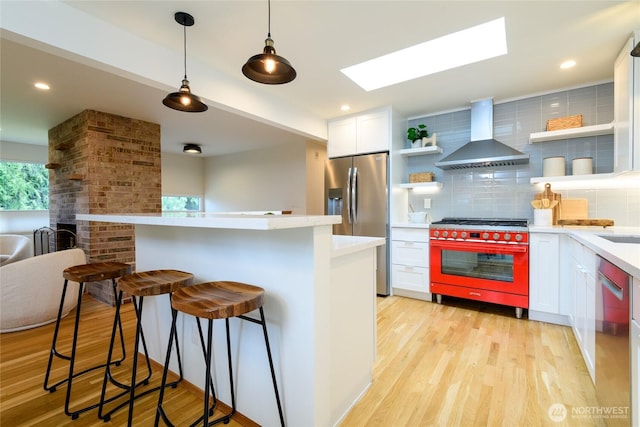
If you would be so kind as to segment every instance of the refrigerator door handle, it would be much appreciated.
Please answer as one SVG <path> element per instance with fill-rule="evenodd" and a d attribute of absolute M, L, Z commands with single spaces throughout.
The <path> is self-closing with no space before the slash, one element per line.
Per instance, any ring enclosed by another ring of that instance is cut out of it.
<path fill-rule="evenodd" d="M 357 188 L 358 186 L 357 182 L 358 176 L 358 167 L 353 167 L 352 177 L 351 190 L 352 194 L 351 199 L 351 204 L 352 220 L 354 224 L 357 223 L 358 211 L 357 212 L 358 202 Z"/>
<path fill-rule="evenodd" d="M 347 199 L 346 203 L 347 207 L 347 215 L 348 223 L 351 224 L 352 222 L 351 201 L 351 188 L 352 174 L 352 170 L 351 166 L 348 170 L 347 183 Z"/>

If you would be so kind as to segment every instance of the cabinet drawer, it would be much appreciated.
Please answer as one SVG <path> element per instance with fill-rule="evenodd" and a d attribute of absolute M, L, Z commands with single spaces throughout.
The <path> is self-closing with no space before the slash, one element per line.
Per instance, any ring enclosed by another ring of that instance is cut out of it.
<path fill-rule="evenodd" d="M 429 265 L 429 248 L 428 243 L 407 241 L 394 241 L 392 243 L 392 263 L 411 266 L 428 267 Z"/>
<path fill-rule="evenodd" d="M 398 288 L 420 292 L 429 292 L 429 269 L 422 267 L 416 267 L 400 265 L 392 265 L 392 286 Z"/>
<path fill-rule="evenodd" d="M 411 228 L 392 228 L 392 240 L 410 241 L 417 242 L 428 242 L 429 238 L 429 230 L 420 228 L 421 229 Z"/>

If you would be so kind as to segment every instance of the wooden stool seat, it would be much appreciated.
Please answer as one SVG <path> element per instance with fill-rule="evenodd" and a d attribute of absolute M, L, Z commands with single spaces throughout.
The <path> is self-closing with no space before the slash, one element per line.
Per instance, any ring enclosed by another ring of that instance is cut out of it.
<path fill-rule="evenodd" d="M 152 296 L 165 294 L 174 292 L 187 283 L 194 277 L 193 274 L 177 270 L 153 270 L 130 274 L 122 277 L 118 281 L 118 288 L 122 291 L 131 295 L 140 296 Z"/>
<path fill-rule="evenodd" d="M 113 279 L 123 276 L 129 273 L 131 268 L 129 264 L 118 262 L 98 262 L 68 267 L 63 272 L 63 279 L 79 282 L 94 282 Z"/>
<path fill-rule="evenodd" d="M 163 406 L 165 386 L 170 363 L 173 342 L 178 342 L 176 324 L 178 312 L 194 316 L 197 322 L 205 364 L 205 384 L 203 404 L 203 415 L 190 425 L 212 426 L 220 421 L 227 425 L 236 412 L 234 377 L 232 363 L 233 359 L 230 332 L 230 318 L 236 318 L 260 325 L 262 328 L 273 387 L 281 426 L 285 427 L 284 416 L 278 390 L 275 371 L 269 342 L 263 305 L 265 292 L 261 287 L 233 281 L 213 281 L 182 287 L 173 293 L 171 301 L 172 313 L 172 323 L 155 421 L 154 425 L 158 426 L 161 418 L 166 425 L 174 426 Z M 214 409 L 217 402 L 212 375 L 213 323 L 214 319 L 225 319 L 227 357 L 231 403 L 231 411 L 210 422 L 208 418 L 214 414 Z M 206 342 L 202 330 L 200 319 L 206 319 L 208 324 Z M 259 319 L 244 315 L 255 310 L 259 310 Z M 210 395 L 213 395 L 213 407 L 210 406 Z"/>
<path fill-rule="evenodd" d="M 134 400 L 156 391 L 165 386 L 175 387 L 183 379 L 182 364 L 177 337 L 174 337 L 178 359 L 179 377 L 177 381 L 136 393 L 136 388 L 140 385 L 147 385 L 152 374 L 152 370 L 146 345 L 142 324 L 143 305 L 145 297 L 171 294 L 193 279 L 194 275 L 183 271 L 168 269 L 141 271 L 123 276 L 117 281 L 118 292 L 116 303 L 116 310 L 119 315 L 123 293 L 131 294 L 136 316 L 136 334 L 134 342 L 133 360 L 130 380 L 128 384 L 121 383 L 112 378 L 109 372 L 105 371 L 98 414 L 99 418 L 106 422 L 110 421 L 112 414 L 121 408 L 128 407 L 128 418 L 127 425 L 132 427 L 133 423 Z M 142 380 L 138 379 L 138 369 L 139 347 L 141 343 L 143 347 L 147 374 Z M 125 390 L 109 398 L 106 397 L 108 380 Z M 109 411 L 105 411 L 105 404 L 128 395 L 127 399 Z M 115 326 L 112 331 L 111 344 L 112 348 L 115 338 Z M 107 363 L 111 362 L 112 355 L 110 351 L 107 359 Z"/>
<path fill-rule="evenodd" d="M 73 419 L 77 419 L 81 413 L 88 411 L 102 405 L 102 401 L 73 410 L 70 409 L 73 382 L 76 378 L 94 370 L 104 368 L 108 376 L 112 364 L 118 366 L 126 357 L 122 324 L 118 308 L 115 312 L 111 343 L 110 341 L 108 362 L 86 368 L 78 372 L 75 367 L 80 316 L 85 283 L 110 280 L 114 298 L 117 298 L 116 283 L 115 279 L 131 272 L 131 265 L 119 262 L 99 262 L 72 266 L 63 270 L 64 283 L 57 316 L 54 331 L 44 382 L 44 390 L 51 392 L 55 392 L 58 386 L 66 383 L 67 387 L 64 408 L 64 412 Z M 61 353 L 57 348 L 60 326 L 65 298 L 69 281 L 78 282 L 78 292 L 70 354 Z M 61 359 L 69 362 L 67 377 L 60 380 L 53 384 L 49 381 L 54 358 Z M 120 333 L 121 355 L 117 360 L 111 360 L 116 332 Z"/>
<path fill-rule="evenodd" d="M 264 298 L 264 289 L 256 286 L 230 281 L 216 281 L 203 283 L 181 288 L 173 294 L 172 307 L 181 312 L 205 319 L 221 319 L 239 316 L 245 314 L 262 307 Z"/>

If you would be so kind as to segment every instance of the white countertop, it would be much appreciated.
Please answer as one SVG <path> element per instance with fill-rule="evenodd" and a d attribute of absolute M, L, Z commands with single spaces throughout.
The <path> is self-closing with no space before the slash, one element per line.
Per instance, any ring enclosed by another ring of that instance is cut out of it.
<path fill-rule="evenodd" d="M 385 239 L 380 237 L 349 236 L 339 235 L 332 235 L 332 250 L 331 257 L 333 258 L 357 252 L 365 249 L 383 245 L 385 244 Z"/>
<path fill-rule="evenodd" d="M 177 212 L 179 213 L 145 214 L 77 214 L 75 219 L 83 221 L 114 222 L 118 223 L 148 225 L 207 228 L 258 230 L 266 230 L 299 228 L 337 224 L 341 222 L 341 217 L 336 215 L 276 215 L 232 213 Z"/>
<path fill-rule="evenodd" d="M 603 228 L 603 227 L 558 226 L 539 226 L 531 225 L 528 230 L 532 233 L 538 232 L 543 233 L 561 233 L 568 234 L 592 250 L 596 253 L 629 273 L 635 277 L 640 278 L 640 244 L 630 243 L 614 243 L 599 236 L 601 235 L 640 236 L 640 227 L 620 227 L 616 226 Z"/>
<path fill-rule="evenodd" d="M 395 228 L 420 228 L 427 229 L 430 227 L 430 223 L 414 223 L 406 222 L 404 223 L 393 223 L 391 226 Z"/>

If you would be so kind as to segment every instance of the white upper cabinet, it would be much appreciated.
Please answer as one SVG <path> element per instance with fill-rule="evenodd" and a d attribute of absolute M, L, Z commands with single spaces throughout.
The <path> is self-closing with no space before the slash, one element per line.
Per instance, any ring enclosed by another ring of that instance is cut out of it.
<path fill-rule="evenodd" d="M 640 58 L 632 57 L 630 53 L 634 46 L 636 41 L 640 40 L 640 31 L 636 31 L 634 36 L 630 37 L 615 60 L 614 71 L 614 172 L 620 172 L 632 170 L 640 170 Z"/>
<path fill-rule="evenodd" d="M 391 118 L 390 109 L 386 108 L 385 109 L 373 111 L 358 115 L 340 119 L 329 121 L 328 126 L 328 135 L 327 154 L 329 158 L 384 151 L 389 151 L 391 144 L 390 132 L 391 126 Z"/>

